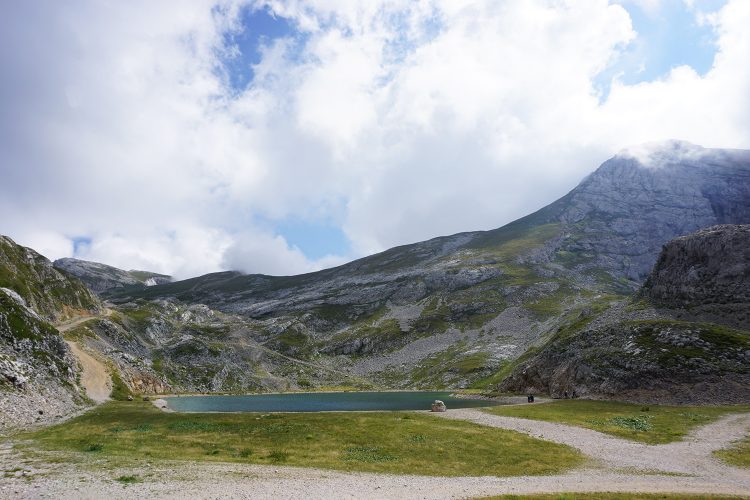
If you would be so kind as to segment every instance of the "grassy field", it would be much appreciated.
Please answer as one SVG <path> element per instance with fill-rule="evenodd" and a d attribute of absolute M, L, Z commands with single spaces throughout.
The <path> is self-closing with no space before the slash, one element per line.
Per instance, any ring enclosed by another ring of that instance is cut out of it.
<path fill-rule="evenodd" d="M 750 468 L 750 434 L 734 446 L 725 450 L 721 450 L 714 452 L 715 455 L 730 464 L 742 467 Z"/>
<path fill-rule="evenodd" d="M 607 492 L 605 493 L 568 493 L 548 494 L 526 495 L 507 495 L 488 497 L 482 500 L 663 500 L 683 499 L 688 500 L 741 500 L 742 497 L 735 496 L 715 495 L 670 494 L 648 493 L 615 493 Z"/>
<path fill-rule="evenodd" d="M 580 465 L 584 459 L 578 452 L 565 446 L 534 439 L 518 433 L 408 412 L 374 412 L 255 414 L 247 413 L 203 414 L 165 413 L 144 402 L 109 402 L 71 421 L 26 435 L 34 445 L 44 449 L 77 452 L 77 456 L 108 457 L 123 459 L 226 461 L 265 464 L 281 464 L 358 471 L 447 476 L 490 475 L 501 476 L 550 474 Z"/>
<path fill-rule="evenodd" d="M 624 438 L 651 444 L 661 444 L 680 440 L 691 430 L 697 426 L 707 424 L 728 413 L 750 411 L 750 406 L 700 407 L 684 407 L 643 405 L 606 401 L 570 400 L 561 400 L 550 403 L 515 406 L 499 406 L 485 410 L 494 414 L 569 424 L 587 428 Z"/>

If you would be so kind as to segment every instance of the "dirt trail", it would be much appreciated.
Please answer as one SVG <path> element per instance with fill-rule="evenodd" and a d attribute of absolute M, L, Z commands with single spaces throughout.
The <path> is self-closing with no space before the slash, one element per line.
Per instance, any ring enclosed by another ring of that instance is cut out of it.
<path fill-rule="evenodd" d="M 55 325 L 55 328 L 61 333 L 63 333 L 89 321 L 97 319 L 106 318 L 112 314 L 112 309 L 106 308 L 103 314 L 99 315 L 83 316 L 78 317 L 61 322 Z"/>
<path fill-rule="evenodd" d="M 84 351 L 74 342 L 70 341 L 66 341 L 82 367 L 81 379 L 81 384 L 90 398 L 97 403 L 102 403 L 108 399 L 112 388 L 111 378 L 108 370 L 105 364 L 95 358 L 91 355 Z"/>
<path fill-rule="evenodd" d="M 81 379 L 81 384 L 90 398 L 97 403 L 101 403 L 107 400 L 111 392 L 112 386 L 111 378 L 106 365 L 84 350 L 74 341 L 66 341 L 82 368 Z M 103 315 L 95 316 L 85 316 L 69 320 L 56 325 L 57 330 L 62 333 L 68 331 L 89 321 L 100 318 L 107 317 L 111 314 L 111 310 L 106 309 Z"/>

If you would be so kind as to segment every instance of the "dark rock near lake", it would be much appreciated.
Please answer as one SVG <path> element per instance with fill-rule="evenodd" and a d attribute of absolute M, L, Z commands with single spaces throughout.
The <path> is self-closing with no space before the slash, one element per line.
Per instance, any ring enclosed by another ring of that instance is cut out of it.
<path fill-rule="evenodd" d="M 642 295 L 660 306 L 672 309 L 688 309 L 695 313 L 710 314 L 734 320 L 737 325 L 750 330 L 750 225 L 720 225 L 707 228 L 687 236 L 676 239 L 665 245 L 653 271 L 644 285 Z"/>
<path fill-rule="evenodd" d="M 640 293 L 624 307 L 610 309 L 596 318 L 578 318 L 577 326 L 564 328 L 530 360 L 520 364 L 500 386 L 501 390 L 546 392 L 556 398 L 568 394 L 587 397 L 626 398 L 642 401 L 682 403 L 746 403 L 750 401 L 750 332 L 747 327 L 750 301 L 750 225 L 717 225 L 674 240 L 666 244 L 651 274 Z M 654 309 L 644 299 L 659 307 Z"/>

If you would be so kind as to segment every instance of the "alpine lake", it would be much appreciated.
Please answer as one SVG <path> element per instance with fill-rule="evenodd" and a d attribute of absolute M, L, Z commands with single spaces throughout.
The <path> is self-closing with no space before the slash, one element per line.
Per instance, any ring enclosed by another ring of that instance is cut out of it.
<path fill-rule="evenodd" d="M 406 391 L 402 392 L 347 392 L 240 395 L 174 396 L 164 398 L 169 408 L 176 412 L 310 412 L 428 410 L 435 400 L 443 401 L 448 408 L 466 408 L 496 406 L 502 403 L 493 400 L 456 397 L 449 392 Z"/>

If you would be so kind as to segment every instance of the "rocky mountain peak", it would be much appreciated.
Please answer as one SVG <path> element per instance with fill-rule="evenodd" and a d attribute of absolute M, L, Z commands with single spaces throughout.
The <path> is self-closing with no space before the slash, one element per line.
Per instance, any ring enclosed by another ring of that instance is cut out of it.
<path fill-rule="evenodd" d="M 750 151 L 708 149 L 682 142 L 672 141 L 658 146 L 646 145 L 639 151 L 618 154 L 604 163 L 565 198 L 560 218 L 576 237 L 564 249 L 593 256 L 601 267 L 640 283 L 647 276 L 664 242 L 711 225 L 750 223 Z"/>
<path fill-rule="evenodd" d="M 629 159 L 634 160 L 644 167 L 654 169 L 662 168 L 670 164 L 683 164 L 689 161 L 700 162 L 712 154 L 712 150 L 703 147 L 686 141 L 677 140 L 673 140 L 650 142 L 628 147 L 620 151 L 615 157 L 624 160 Z"/>
<path fill-rule="evenodd" d="M 85 283 L 90 289 L 99 294 L 109 290 L 127 287 L 134 287 L 152 286 L 171 282 L 171 277 L 157 273 L 133 270 L 127 271 L 104 264 L 72 258 L 63 258 L 54 261 L 54 267 L 76 277 Z"/>

